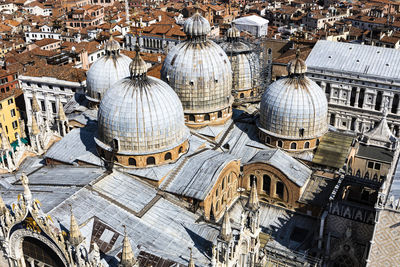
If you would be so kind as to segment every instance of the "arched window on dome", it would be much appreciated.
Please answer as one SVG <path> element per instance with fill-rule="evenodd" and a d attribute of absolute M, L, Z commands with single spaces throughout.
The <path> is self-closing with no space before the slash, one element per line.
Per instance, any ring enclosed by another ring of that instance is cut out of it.
<path fill-rule="evenodd" d="M 268 135 L 266 138 L 266 143 L 269 144 L 271 143 L 271 139 Z"/>
<path fill-rule="evenodd" d="M 183 147 L 181 146 L 178 151 L 179 154 L 183 153 Z"/>
<path fill-rule="evenodd" d="M 280 140 L 277 141 L 277 146 L 281 148 L 283 147 L 283 142 Z"/>
<path fill-rule="evenodd" d="M 112 149 L 115 151 L 119 151 L 119 141 L 117 139 L 113 139 L 112 142 Z"/>
<path fill-rule="evenodd" d="M 172 158 L 172 154 L 169 152 L 167 152 L 164 157 L 165 160 L 171 160 Z"/>
<path fill-rule="evenodd" d="M 156 161 L 155 163 L 155 158 L 152 156 L 151 156 L 147 158 L 146 161 L 147 165 L 155 165 Z"/>
<path fill-rule="evenodd" d="M 131 165 L 132 166 L 136 166 L 136 160 L 133 158 L 129 158 L 128 162 L 130 166 Z"/>
<path fill-rule="evenodd" d="M 310 147 L 310 142 L 306 141 L 304 144 L 304 148 L 307 149 Z"/>
<path fill-rule="evenodd" d="M 244 94 L 242 92 L 240 95 L 240 98 L 244 98 Z"/>
<path fill-rule="evenodd" d="M 195 116 L 191 114 L 190 116 L 189 114 L 189 121 L 195 121 Z"/>
<path fill-rule="evenodd" d="M 304 128 L 300 128 L 299 131 L 299 136 L 302 137 L 304 136 Z"/>
<path fill-rule="evenodd" d="M 218 111 L 218 116 L 217 114 L 218 118 L 222 118 L 222 111 Z"/>
<path fill-rule="evenodd" d="M 210 119 L 210 115 L 209 114 L 205 114 L 204 119 L 205 121 L 209 121 Z"/>
<path fill-rule="evenodd" d="M 297 143 L 296 142 L 292 142 L 290 146 L 290 149 L 297 149 Z"/>

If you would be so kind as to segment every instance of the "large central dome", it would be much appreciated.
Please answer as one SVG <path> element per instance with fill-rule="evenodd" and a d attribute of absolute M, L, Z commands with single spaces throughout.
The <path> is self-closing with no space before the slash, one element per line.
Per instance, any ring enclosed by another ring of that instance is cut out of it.
<path fill-rule="evenodd" d="M 87 73 L 87 96 L 88 100 L 95 104 L 100 102 L 102 98 L 105 93 L 113 84 L 119 80 L 129 76 L 130 72 L 129 67 L 131 60 L 130 58 L 120 53 L 120 47 L 119 43 L 111 38 L 110 40 L 105 43 L 105 55 L 96 61 L 92 65 Z"/>
<path fill-rule="evenodd" d="M 297 56 L 295 60 L 291 61 L 288 65 L 288 70 L 289 76 L 276 81 L 269 86 L 263 95 L 260 105 L 260 118 L 258 124 L 260 131 L 261 138 L 268 144 L 291 150 L 313 149 L 318 143 L 318 138 L 322 136 L 328 129 L 327 117 L 328 107 L 327 101 L 323 91 L 316 83 L 304 75 L 307 68 L 305 62 Z"/>
<path fill-rule="evenodd" d="M 192 127 L 200 127 L 209 124 L 216 124 L 223 123 L 231 117 L 231 106 L 233 99 L 231 95 L 231 86 L 232 82 L 231 73 L 231 64 L 225 52 L 217 44 L 212 41 L 207 39 L 207 35 L 210 31 L 210 25 L 208 21 L 198 13 L 185 21 L 184 30 L 187 36 L 187 41 L 181 43 L 175 46 L 168 54 L 164 62 L 161 72 L 162 79 L 170 84 L 178 95 L 182 103 L 187 124 Z"/>
<path fill-rule="evenodd" d="M 122 164 L 140 167 L 157 164 L 174 160 L 187 150 L 187 140 L 190 130 L 185 126 L 182 106 L 178 97 L 169 85 L 159 79 L 146 76 L 147 68 L 146 64 L 138 53 L 130 65 L 131 76 L 117 82 L 106 93 L 100 104 L 98 115 L 98 137 L 96 141 L 100 149 L 100 155 L 106 158 L 112 151 L 117 155 L 114 160 Z"/>

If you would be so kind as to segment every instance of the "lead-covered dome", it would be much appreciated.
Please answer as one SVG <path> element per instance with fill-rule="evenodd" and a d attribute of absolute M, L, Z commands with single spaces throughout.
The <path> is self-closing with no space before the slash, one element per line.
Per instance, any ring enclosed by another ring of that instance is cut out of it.
<path fill-rule="evenodd" d="M 236 102 L 253 101 L 259 97 L 260 85 L 261 80 L 260 77 L 260 66 L 259 55 L 255 51 L 256 49 L 249 44 L 239 39 L 240 35 L 240 31 L 233 25 L 226 33 L 227 40 L 220 45 L 229 57 L 231 63 L 232 73 L 232 91 Z"/>
<path fill-rule="evenodd" d="M 231 86 L 232 82 L 231 73 L 231 65 L 227 56 L 220 46 L 212 41 L 207 39 L 206 35 L 209 31 L 209 22 L 199 14 L 197 13 L 190 18 L 186 20 L 184 28 L 187 35 L 187 40 L 175 46 L 168 54 L 164 62 L 161 72 L 162 79 L 167 82 L 175 91 L 178 95 L 182 103 L 185 114 L 186 122 L 191 126 L 208 124 L 226 121 L 231 115 L 231 104 L 233 101 L 231 94 Z"/>
<path fill-rule="evenodd" d="M 186 151 L 189 131 L 185 125 L 182 105 L 177 95 L 168 84 L 156 78 L 146 76 L 147 66 L 137 51 L 137 54 L 130 65 L 131 69 L 131 76 L 116 82 L 106 93 L 101 102 L 98 113 L 98 137 L 96 141 L 99 147 L 107 152 L 113 149 L 117 154 L 117 161 L 123 165 L 144 166 L 157 164 L 163 161 L 173 160 Z M 148 162 L 145 158 L 130 157 L 130 161 L 124 156 L 145 156 L 151 155 L 152 159 Z M 160 153 L 166 154 L 161 158 Z"/>
<path fill-rule="evenodd" d="M 87 73 L 87 97 L 91 102 L 98 103 L 100 102 L 104 94 L 113 84 L 119 80 L 129 76 L 130 72 L 129 70 L 129 66 L 131 59 L 127 56 L 120 54 L 120 46 L 118 42 L 110 37 L 110 40 L 105 43 L 104 47 L 105 51 L 105 55 L 100 58 L 94 62 Z"/>
<path fill-rule="evenodd" d="M 270 85 L 265 92 L 262 97 L 260 105 L 260 113 L 259 126 L 260 130 L 270 136 L 278 138 L 293 140 L 309 140 L 318 138 L 324 134 L 328 129 L 327 117 L 328 107 L 326 97 L 322 89 L 313 81 L 304 75 L 306 68 L 306 63 L 297 56 L 295 60 L 291 61 L 288 65 L 289 76 L 278 80 Z M 294 145 L 292 149 L 297 148 Z"/>

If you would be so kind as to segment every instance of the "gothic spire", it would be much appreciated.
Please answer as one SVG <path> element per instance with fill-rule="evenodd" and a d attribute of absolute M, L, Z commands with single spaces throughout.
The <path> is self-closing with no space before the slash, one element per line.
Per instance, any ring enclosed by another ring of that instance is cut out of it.
<path fill-rule="evenodd" d="M 70 222 L 70 233 L 69 240 L 72 245 L 76 246 L 80 244 L 83 240 L 83 238 L 79 228 L 78 224 L 72 211 L 72 206 L 70 206 L 71 215 Z"/>
<path fill-rule="evenodd" d="M 32 109 L 34 113 L 39 112 L 40 112 L 40 107 L 38 103 L 38 101 L 36 97 L 36 96 L 35 92 L 32 97 Z"/>
<path fill-rule="evenodd" d="M 32 112 L 32 134 L 34 135 L 38 135 L 40 132 L 36 119 L 34 114 Z"/>
<path fill-rule="evenodd" d="M 246 207 L 252 210 L 257 210 L 259 208 L 259 204 L 257 192 L 256 184 L 254 181 L 251 187 L 250 195 L 247 202 Z"/>
<path fill-rule="evenodd" d="M 220 234 L 221 239 L 225 240 L 223 241 L 228 241 L 231 239 L 232 235 L 232 231 L 231 227 L 229 214 L 228 209 L 226 206 L 226 210 L 225 212 L 221 229 Z"/>
<path fill-rule="evenodd" d="M 192 248 L 190 248 L 190 257 L 188 265 L 188 267 L 195 267 L 195 265 L 192 254 Z"/>
<path fill-rule="evenodd" d="M 129 238 L 127 234 L 126 226 L 124 226 L 125 228 L 125 234 L 123 242 L 122 254 L 120 264 L 124 267 L 131 267 L 135 265 L 136 261 L 131 245 Z"/>

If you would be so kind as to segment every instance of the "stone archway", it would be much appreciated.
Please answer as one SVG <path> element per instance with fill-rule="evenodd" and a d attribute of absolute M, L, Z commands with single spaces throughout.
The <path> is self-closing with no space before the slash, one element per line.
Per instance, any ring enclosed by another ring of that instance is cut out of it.
<path fill-rule="evenodd" d="M 47 258 L 52 258 L 55 263 L 54 267 L 61 267 L 68 266 L 67 261 L 63 254 L 54 243 L 44 236 L 35 232 L 29 231 L 24 229 L 20 229 L 13 232 L 11 236 L 9 245 L 11 258 L 14 259 L 18 262 L 23 266 L 29 267 L 31 265 L 25 263 L 25 256 L 41 261 L 40 259 Z M 42 256 L 38 257 L 31 255 L 32 249 L 38 252 L 42 251 Z M 30 248 L 31 252 L 27 252 Z"/>

